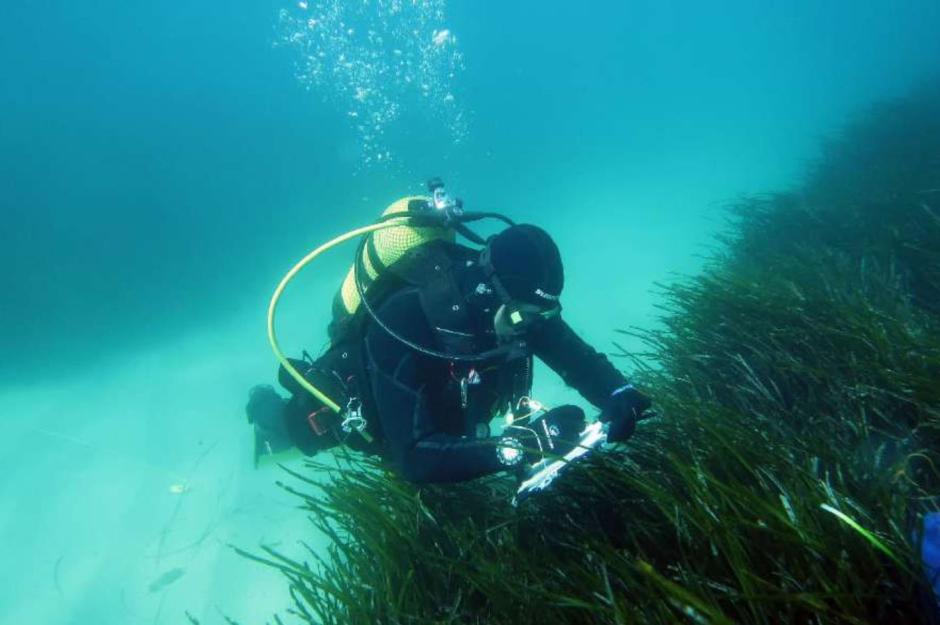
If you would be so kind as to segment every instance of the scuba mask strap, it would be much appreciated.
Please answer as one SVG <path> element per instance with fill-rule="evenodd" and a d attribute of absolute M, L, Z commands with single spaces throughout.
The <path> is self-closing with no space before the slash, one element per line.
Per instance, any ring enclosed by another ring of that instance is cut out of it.
<path fill-rule="evenodd" d="M 508 305 L 512 303 L 513 299 L 505 288 L 498 276 L 492 263 L 491 252 L 488 240 L 486 245 L 481 252 L 479 262 L 480 267 L 483 271 L 485 276 L 492 286 L 501 303 Z"/>
<path fill-rule="evenodd" d="M 521 323 L 523 315 L 529 317 L 532 313 L 523 313 L 519 302 L 511 296 L 497 275 L 492 262 L 490 246 L 487 244 L 480 253 L 479 265 L 500 301 L 506 308 L 513 325 Z M 545 319 L 556 316 L 561 312 L 561 305 L 558 301 L 553 306 L 537 314 L 540 318 Z"/>

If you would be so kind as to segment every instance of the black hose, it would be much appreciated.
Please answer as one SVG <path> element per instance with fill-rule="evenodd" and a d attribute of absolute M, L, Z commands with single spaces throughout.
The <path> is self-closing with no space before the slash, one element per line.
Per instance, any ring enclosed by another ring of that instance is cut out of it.
<path fill-rule="evenodd" d="M 360 276 L 360 267 L 369 235 L 364 235 L 357 248 L 353 269 L 353 278 L 361 304 L 375 323 L 394 339 L 414 350 L 426 356 L 444 360 L 460 362 L 481 362 L 510 351 L 515 347 L 511 345 L 506 345 L 478 354 L 469 355 L 449 354 L 431 349 L 420 345 L 405 338 L 393 330 L 383 321 L 379 317 L 368 301 Z M 387 221 L 387 219 L 380 218 L 380 221 Z M 415 217 L 407 216 L 408 220 Z"/>

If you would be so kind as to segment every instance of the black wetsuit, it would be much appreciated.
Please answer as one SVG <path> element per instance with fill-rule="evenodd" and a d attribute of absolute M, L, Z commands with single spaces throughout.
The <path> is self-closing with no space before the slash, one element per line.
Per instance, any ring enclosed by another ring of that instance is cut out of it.
<path fill-rule="evenodd" d="M 507 399 L 507 369 L 515 378 L 530 361 L 471 363 L 452 362 L 422 354 L 395 339 L 373 322 L 367 322 L 364 329 L 363 358 L 371 397 L 373 428 L 383 437 L 385 458 L 407 479 L 416 482 L 450 482 L 466 480 L 504 469 L 497 458 L 495 440 L 484 433 L 481 438 L 479 425 L 489 423 L 494 411 Z M 385 298 L 375 310 L 384 323 L 412 342 L 439 350 L 442 332 L 473 337 L 474 350 L 481 351 L 497 345 L 491 322 L 499 302 L 491 292 L 486 292 L 483 272 L 472 260 L 455 264 L 451 269 L 466 310 L 461 327 L 433 328 L 424 311 L 421 288 L 408 285 Z M 524 337 L 526 350 L 547 364 L 592 404 L 603 409 L 611 393 L 627 381 L 608 359 L 583 341 L 559 315 L 531 328 Z M 473 385 L 459 382 L 475 374 Z"/>

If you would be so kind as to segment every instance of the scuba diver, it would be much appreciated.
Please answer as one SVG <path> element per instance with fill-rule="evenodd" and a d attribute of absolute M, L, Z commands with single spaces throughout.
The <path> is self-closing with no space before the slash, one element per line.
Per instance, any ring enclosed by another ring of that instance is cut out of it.
<path fill-rule="evenodd" d="M 430 197 L 406 197 L 391 205 L 376 224 L 351 232 L 318 248 L 296 266 L 280 284 L 269 308 L 268 330 L 272 346 L 281 363 L 278 380 L 291 396 L 283 399 L 271 386 L 259 385 L 251 390 L 246 413 L 255 430 L 256 459 L 294 446 L 306 455 L 341 444 L 369 454 L 378 454 L 407 480 L 418 483 L 464 481 L 508 469 L 521 477 L 534 466 L 573 452 L 589 427 L 582 409 L 572 405 L 547 410 L 531 397 L 533 357 L 538 357 L 599 410 L 598 422 L 608 442 L 623 442 L 633 434 L 638 420 L 650 415 L 651 400 L 632 385 L 608 359 L 580 338 L 562 317 L 563 264 L 555 241 L 535 225 L 517 224 L 500 214 L 464 212 L 461 201 L 450 198 L 439 179 L 429 182 Z M 274 331 L 274 313 L 281 293 L 295 273 L 328 248 L 357 236 L 361 238 L 354 263 L 334 300 L 328 347 L 319 358 L 289 359 L 281 354 Z M 508 227 L 484 240 L 466 224 L 489 218 L 501 219 Z M 497 435 L 490 431 L 491 421 L 503 415 L 507 423 Z M 458 234 L 477 246 L 458 244 Z"/>

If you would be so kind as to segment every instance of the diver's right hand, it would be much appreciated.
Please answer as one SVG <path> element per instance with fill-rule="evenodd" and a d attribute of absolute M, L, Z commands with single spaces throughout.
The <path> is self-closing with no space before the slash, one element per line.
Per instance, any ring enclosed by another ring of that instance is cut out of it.
<path fill-rule="evenodd" d="M 607 438 L 608 442 L 624 442 L 632 436 L 636 428 L 636 423 L 645 417 L 652 404 L 651 400 L 631 385 L 627 384 L 612 393 L 599 418 L 603 422 L 610 422 Z"/>

